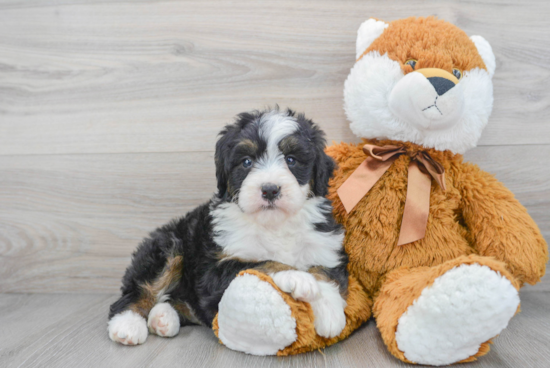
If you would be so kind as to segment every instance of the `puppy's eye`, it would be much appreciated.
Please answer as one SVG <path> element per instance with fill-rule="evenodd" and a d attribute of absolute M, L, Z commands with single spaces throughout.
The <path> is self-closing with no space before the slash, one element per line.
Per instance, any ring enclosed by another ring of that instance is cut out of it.
<path fill-rule="evenodd" d="M 242 166 L 246 168 L 250 168 L 252 165 L 252 160 L 248 158 L 245 158 L 242 162 Z"/>
<path fill-rule="evenodd" d="M 414 71 L 417 61 L 418 60 L 410 59 L 405 62 L 405 65 L 410 65 Z"/>
<path fill-rule="evenodd" d="M 285 159 L 287 163 L 288 166 L 290 167 L 295 166 L 297 161 L 296 160 L 295 158 L 291 156 L 287 156 Z"/>
<path fill-rule="evenodd" d="M 460 79 L 462 77 L 462 73 L 459 69 L 455 68 L 453 70 L 453 75 L 458 79 Z"/>

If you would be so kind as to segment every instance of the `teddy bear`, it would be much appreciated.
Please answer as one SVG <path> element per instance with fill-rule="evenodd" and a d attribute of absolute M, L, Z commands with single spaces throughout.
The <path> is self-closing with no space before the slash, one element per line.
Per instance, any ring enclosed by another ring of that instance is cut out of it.
<path fill-rule="evenodd" d="M 536 284 L 544 274 L 548 255 L 548 247 L 537 226 L 513 194 L 491 175 L 463 159 L 462 153 L 475 146 L 491 114 L 493 101 L 492 80 L 496 65 L 491 46 L 482 36 L 469 37 L 456 26 L 434 17 L 412 18 L 386 22 L 370 18 L 359 27 L 356 45 L 356 61 L 344 85 L 344 107 L 353 133 L 362 139 L 362 143 L 340 143 L 326 149 L 338 166 L 330 183 L 328 198 L 332 200 L 335 218 L 346 230 L 344 245 L 349 259 L 349 283 L 345 313 L 346 324 L 340 335 L 329 339 L 316 334 L 314 317 L 310 306 L 281 291 L 266 274 L 253 270 L 244 271 L 232 282 L 222 298 L 213 328 L 221 342 L 232 349 L 259 355 L 290 355 L 325 347 L 345 338 L 372 316 L 390 353 L 404 362 L 431 365 L 444 365 L 475 360 L 489 351 L 489 342 L 506 328 L 509 321 L 519 310 L 519 290 L 525 283 Z"/>

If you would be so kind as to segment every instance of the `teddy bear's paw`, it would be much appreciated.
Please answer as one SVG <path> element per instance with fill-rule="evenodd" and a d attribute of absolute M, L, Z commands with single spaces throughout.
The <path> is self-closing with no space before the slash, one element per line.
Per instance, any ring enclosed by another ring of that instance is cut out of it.
<path fill-rule="evenodd" d="M 173 337 L 179 333 L 180 325 L 179 317 L 175 309 L 168 303 L 164 302 L 155 305 L 149 314 L 147 324 L 149 331 L 163 337 Z"/>
<path fill-rule="evenodd" d="M 142 344 L 146 341 L 148 334 L 146 322 L 144 318 L 138 314 L 130 310 L 128 310 L 114 316 L 108 323 L 108 330 L 109 336 L 112 341 L 118 342 L 124 345 L 135 345 Z"/>
<path fill-rule="evenodd" d="M 222 343 L 231 349 L 255 355 L 275 355 L 279 351 L 292 344 L 297 339 L 296 328 L 296 320 L 292 317 L 290 307 L 275 288 L 268 282 L 260 280 L 256 275 L 244 274 L 234 279 L 224 293 L 219 304 L 218 321 L 218 336 Z"/>
<path fill-rule="evenodd" d="M 307 302 L 311 302 L 319 298 L 320 294 L 320 291 L 318 283 L 314 276 L 304 271 L 289 270 L 275 273 L 276 274 L 271 275 L 274 282 L 282 291 L 290 293 L 294 299 Z"/>
<path fill-rule="evenodd" d="M 346 324 L 346 319 L 344 311 L 347 302 L 342 298 L 337 285 L 322 281 L 318 281 L 321 291 L 321 296 L 316 300 L 310 303 L 315 317 L 314 324 L 317 334 L 323 337 L 330 338 L 340 335 Z"/>
<path fill-rule="evenodd" d="M 516 312 L 519 304 L 518 292 L 507 278 L 487 267 L 476 264 L 464 264 L 450 270 L 434 280 L 433 284 L 423 290 L 420 296 L 399 319 L 395 337 L 398 347 L 410 361 L 421 364 L 444 365 L 455 363 L 475 355 L 479 350 L 481 344 L 498 335 L 507 325 L 509 321 Z"/>

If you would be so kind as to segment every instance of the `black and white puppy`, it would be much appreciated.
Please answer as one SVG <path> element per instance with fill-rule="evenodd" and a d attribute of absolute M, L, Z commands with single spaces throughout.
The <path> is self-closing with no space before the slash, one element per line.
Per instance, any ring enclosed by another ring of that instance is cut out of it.
<path fill-rule="evenodd" d="M 283 112 L 276 109 L 261 112 L 241 113 L 235 123 L 224 128 L 216 145 L 215 159 L 218 193 L 212 200 L 153 232 L 139 246 L 123 278 L 122 297 L 110 307 L 108 330 L 111 340 L 127 345 L 144 343 L 149 332 L 168 337 L 176 336 L 181 326 L 192 324 L 211 325 L 224 291 L 241 270 L 254 268 L 269 274 L 280 289 L 296 298 L 310 303 L 315 316 L 315 327 L 319 336 L 336 337 L 346 325 L 344 312 L 348 278 L 347 257 L 343 250 L 343 229 L 333 220 L 331 202 L 325 198 L 335 163 L 324 153 L 325 144 L 324 133 L 310 120 L 289 110 Z"/>

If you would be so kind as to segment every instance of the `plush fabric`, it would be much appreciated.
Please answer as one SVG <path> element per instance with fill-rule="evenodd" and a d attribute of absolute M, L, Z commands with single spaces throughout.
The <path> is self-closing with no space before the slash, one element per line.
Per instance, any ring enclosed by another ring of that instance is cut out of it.
<path fill-rule="evenodd" d="M 485 64 L 475 45 L 469 39 L 465 32 L 450 23 L 439 20 L 433 17 L 419 18 L 412 17 L 391 22 L 391 26 L 386 28 L 383 33 L 366 48 L 358 59 L 372 51 L 375 51 L 382 55 L 387 53 L 391 60 L 403 60 L 402 68 L 405 73 L 413 70 L 410 65 L 405 65 L 404 62 L 410 59 L 418 60 L 415 69 L 428 68 L 438 68 L 452 72 L 453 67 L 462 70 L 469 70 L 477 68 L 487 69 Z M 453 41 L 450 48 L 449 40 Z"/>
<path fill-rule="evenodd" d="M 407 155 L 400 156 L 351 213 L 347 214 L 337 194 L 336 190 L 366 157 L 361 147 L 367 142 L 378 145 L 403 144 L 411 154 L 423 147 L 408 142 L 366 140 L 359 144 L 342 144 L 329 147 L 326 152 L 337 161 L 339 167 L 331 183 L 329 197 L 333 202 L 335 218 L 346 226 L 345 246 L 350 258 L 350 270 L 374 295 L 378 291 L 377 280 L 389 271 L 399 267 L 413 267 L 437 265 L 460 256 L 475 253 L 505 262 L 515 278 L 521 283 L 536 284 L 544 274 L 548 253 L 546 244 L 537 226 L 525 209 L 515 198 L 513 194 L 492 176 L 473 164 L 463 162 L 462 155 L 431 149 L 423 149 L 445 167 L 447 191 L 443 192 L 437 185 L 431 185 L 430 212 L 425 238 L 416 242 L 399 247 L 395 245 L 399 232 L 407 186 L 407 171 L 410 159 Z"/>
<path fill-rule="evenodd" d="M 491 80 L 494 71 L 495 61 L 490 44 L 480 36 L 468 37 L 465 32 L 446 22 L 430 17 L 426 18 L 410 18 L 393 21 L 385 29 L 380 26 L 381 21 L 367 20 L 358 30 L 358 41 L 363 45 L 374 38 L 352 68 L 344 86 L 344 108 L 354 134 L 362 138 L 390 139 L 413 142 L 427 147 L 463 153 L 476 145 L 492 111 L 493 99 L 493 88 Z M 429 80 L 421 75 L 421 71 L 430 68 L 459 77 L 459 83 L 444 94 L 436 93 Z"/>
<path fill-rule="evenodd" d="M 346 326 L 340 335 L 331 339 L 324 338 L 316 334 L 314 327 L 314 318 L 311 306 L 307 303 L 295 300 L 288 294 L 281 291 L 269 276 L 256 270 L 248 270 L 240 273 L 239 276 L 250 275 L 257 277 L 261 281 L 268 283 L 282 298 L 287 303 L 290 308 L 292 316 L 296 322 L 296 330 L 297 338 L 293 343 L 277 352 L 277 355 L 282 356 L 291 355 L 322 348 L 335 343 L 347 337 L 356 329 L 370 318 L 371 314 L 372 302 L 363 291 L 361 285 L 356 281 L 354 277 L 350 276 L 349 281 L 347 304 L 345 311 L 347 321 Z M 268 300 L 258 304 L 258 298 L 252 298 L 257 309 L 269 310 L 273 307 L 273 303 Z M 218 319 L 220 314 L 218 314 L 213 323 L 213 328 L 215 333 L 219 338 L 220 328 Z M 241 309 L 244 309 L 253 303 L 242 300 Z M 258 305 L 262 304 L 262 308 Z"/>
<path fill-rule="evenodd" d="M 519 290 L 519 284 L 506 269 L 504 264 L 491 258 L 473 255 L 456 258 L 434 267 L 400 268 L 389 273 L 376 299 L 376 303 L 374 307 L 374 315 L 383 339 L 391 353 L 403 361 L 413 362 L 405 358 L 405 354 L 399 349 L 396 340 L 396 332 L 400 318 L 405 317 L 404 313 L 413 306 L 422 296 L 427 298 L 425 290 L 429 291 L 435 280 L 445 275 L 447 271 L 468 265 L 483 265 L 496 272 L 508 281 L 510 288 L 514 291 Z M 489 350 L 489 339 L 495 336 L 496 334 L 478 343 L 478 347 L 471 356 L 480 356 L 486 354 Z M 445 329 L 445 324 L 437 319 L 437 330 Z M 480 290 L 486 292 L 496 288 L 494 284 L 490 284 L 490 288 Z M 512 316 L 518 308 L 518 303 L 512 305 Z M 446 301 L 451 301 L 457 309 L 456 300 L 442 298 Z M 457 323 L 465 324 L 466 320 L 462 317 Z M 459 283 L 467 285 L 462 277 Z M 428 311 L 433 319 L 435 313 Z M 452 293 L 457 290 L 447 290 Z M 518 302 L 517 292 L 514 292 Z M 427 330 L 428 335 L 433 331 Z M 450 289 L 448 283 L 445 288 Z M 419 363 L 430 364 L 424 361 Z M 497 301 L 502 304 L 502 299 Z M 458 335 L 453 330 L 453 335 Z M 473 302 L 469 299 L 468 304 Z M 487 307 L 486 303 L 481 305 Z M 467 356 L 462 359 L 471 358 Z M 475 322 L 480 323 L 476 318 Z M 441 309 L 441 305 L 436 306 Z M 482 316 L 487 318 L 487 314 Z"/>
<path fill-rule="evenodd" d="M 536 284 L 544 274 L 548 255 L 548 247 L 537 226 L 526 210 L 503 184 L 474 164 L 463 161 L 462 153 L 475 146 L 492 110 L 492 78 L 496 63 L 489 43 L 480 36 L 469 37 L 454 25 L 432 17 L 403 19 L 388 23 L 374 19 L 367 20 L 359 27 L 356 52 L 358 60 L 349 75 L 344 88 L 344 105 L 353 132 L 364 140 L 358 144 L 340 143 L 327 148 L 326 152 L 335 160 L 338 166 L 330 183 L 328 197 L 333 203 L 335 219 L 346 228 L 344 244 L 349 260 L 350 279 L 346 311 L 347 324 L 341 335 L 332 339 L 324 339 L 315 334 L 312 311 L 308 304 L 296 301 L 278 289 L 268 276 L 255 271 L 247 271 L 271 285 L 287 303 L 296 322 L 296 341 L 276 354 L 281 355 L 296 354 L 330 345 L 344 338 L 373 315 L 389 352 L 404 362 L 437 365 L 473 361 L 489 352 L 491 340 L 502 331 L 519 308 L 519 290 L 525 283 Z M 432 178 L 428 219 L 424 238 L 410 243 L 397 246 L 407 194 L 409 163 L 421 150 L 444 167 L 445 191 Z M 362 147 L 366 144 L 403 146 L 405 150 L 350 212 L 346 211 L 337 193 L 340 187 L 367 157 Z M 449 88 L 441 89 L 423 68 L 436 68 Z M 395 108 L 400 101 L 407 103 L 407 108 Z M 440 108 L 426 112 L 438 103 Z"/>

